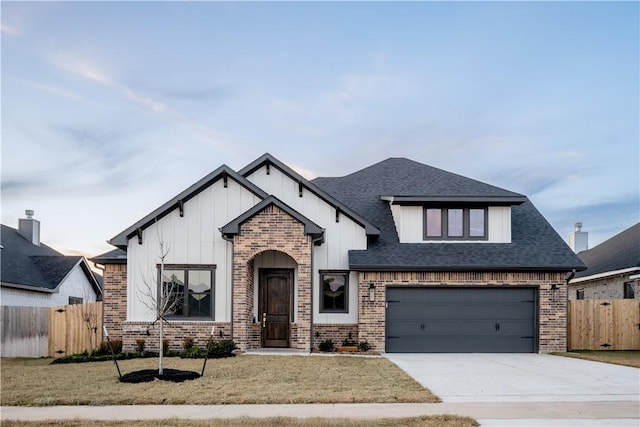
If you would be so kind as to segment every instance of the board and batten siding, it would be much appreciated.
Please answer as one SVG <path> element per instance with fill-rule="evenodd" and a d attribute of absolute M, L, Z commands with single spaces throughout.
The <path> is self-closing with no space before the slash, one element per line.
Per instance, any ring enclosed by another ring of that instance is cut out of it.
<path fill-rule="evenodd" d="M 319 270 L 349 270 L 348 251 L 352 249 L 366 249 L 367 243 L 365 228 L 342 213 L 336 223 L 336 211 L 334 207 L 307 189 L 303 189 L 301 198 L 299 192 L 299 184 L 281 171 L 275 167 L 270 167 L 270 173 L 266 174 L 266 167 L 262 166 L 246 178 L 268 193 L 276 197 L 321 227 L 325 229 L 325 240 L 323 245 L 313 247 L 314 267 L 312 276 L 313 286 L 313 315 L 314 323 L 331 324 L 347 324 L 358 323 L 358 286 L 357 273 L 351 272 L 349 279 L 349 313 L 319 313 L 319 306 L 320 291 L 319 287 Z"/>
<path fill-rule="evenodd" d="M 152 288 L 155 293 L 158 273 L 157 266 L 160 262 L 160 240 L 167 245 L 168 252 L 165 264 L 216 264 L 214 275 L 215 322 L 231 322 L 232 264 L 232 244 L 223 239 L 219 229 L 262 200 L 232 179 L 228 179 L 227 188 L 221 179 L 184 203 L 184 217 L 180 216 L 177 208 L 143 231 L 143 245 L 138 244 L 138 240 L 135 236 L 128 241 L 128 260 L 127 321 L 154 321 L 154 315 L 144 303 L 145 282 L 152 284 Z"/>
<path fill-rule="evenodd" d="M 431 242 L 444 243 L 468 242 L 489 243 L 511 243 L 511 208 L 508 206 L 490 206 L 488 209 L 488 240 L 471 240 L 467 241 L 457 240 L 431 240 L 433 241 L 424 240 L 424 206 L 411 206 L 391 204 L 391 209 L 400 243 L 427 243 Z"/>

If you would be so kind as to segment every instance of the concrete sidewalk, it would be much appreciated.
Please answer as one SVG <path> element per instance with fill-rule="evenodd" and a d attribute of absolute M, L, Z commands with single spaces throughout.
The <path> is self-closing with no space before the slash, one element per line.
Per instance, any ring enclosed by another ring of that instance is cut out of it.
<path fill-rule="evenodd" d="M 59 420 L 72 419 L 112 420 L 159 419 L 177 418 L 184 419 L 224 419 L 240 417 L 250 417 L 261 418 L 281 416 L 304 418 L 314 417 L 364 419 L 411 417 L 417 416 L 450 414 L 475 418 L 483 425 L 600 425 L 637 426 L 639 414 L 638 402 L 598 402 L 517 402 L 495 403 L 491 402 L 471 403 L 460 402 L 427 404 L 423 403 L 393 404 L 296 404 L 274 405 L 147 405 L 125 406 L 64 406 L 42 407 L 1 407 L 0 412 L 1 420 L 28 420 L 32 421 L 54 419 Z"/>

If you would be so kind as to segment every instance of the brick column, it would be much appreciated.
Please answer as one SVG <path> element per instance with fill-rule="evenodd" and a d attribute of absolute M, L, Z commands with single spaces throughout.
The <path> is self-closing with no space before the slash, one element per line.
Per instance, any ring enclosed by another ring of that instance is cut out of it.
<path fill-rule="evenodd" d="M 106 264 L 103 279 L 103 308 L 104 318 L 103 320 L 109 334 L 112 339 L 122 339 L 123 331 L 123 324 L 126 320 L 127 304 L 127 264 Z"/>

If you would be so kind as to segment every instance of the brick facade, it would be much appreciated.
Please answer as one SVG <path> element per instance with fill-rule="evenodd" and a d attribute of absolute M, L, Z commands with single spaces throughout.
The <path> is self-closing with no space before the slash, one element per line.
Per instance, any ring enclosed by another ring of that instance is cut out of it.
<path fill-rule="evenodd" d="M 259 324 L 253 324 L 255 287 L 254 266 L 254 258 L 264 251 L 278 251 L 286 254 L 297 263 L 297 298 L 296 302 L 297 314 L 291 325 L 291 334 L 290 347 L 310 351 L 311 293 L 311 254 L 312 246 L 311 237 L 305 234 L 304 225 L 274 205 L 270 205 L 241 225 L 239 234 L 234 237 L 233 274 L 233 338 L 241 350 L 260 347 L 260 335 Z"/>
<path fill-rule="evenodd" d="M 557 351 L 566 351 L 567 288 L 563 273 L 509 272 L 359 272 L 359 323 L 358 328 L 359 340 L 369 342 L 373 350 L 385 351 L 385 314 L 386 286 L 400 285 L 405 286 L 489 286 L 493 285 L 508 286 L 529 286 L 538 288 L 538 351 L 542 353 Z M 373 302 L 369 301 L 369 286 L 372 282 L 375 286 L 375 297 Z M 551 290 L 553 284 L 557 286 L 557 290 Z"/>
<path fill-rule="evenodd" d="M 586 280 L 582 282 L 570 283 L 569 288 L 569 299 L 573 300 L 577 300 L 577 291 L 582 290 L 584 294 L 584 299 L 624 299 L 624 287 L 626 282 L 631 283 L 635 299 L 640 299 L 640 279 L 631 280 L 628 273 L 624 274 L 612 275 L 604 278 L 591 280 Z"/>
<path fill-rule="evenodd" d="M 112 339 L 122 339 L 123 332 L 122 327 L 123 323 L 126 319 L 127 299 L 127 264 L 106 264 L 103 277 L 103 323 Z"/>
<path fill-rule="evenodd" d="M 313 350 L 317 352 L 319 344 L 327 339 L 331 339 L 336 346 L 342 345 L 343 341 L 349 338 L 349 334 L 351 334 L 351 339 L 357 343 L 360 342 L 358 332 L 358 324 L 314 324 L 313 329 L 314 333 Z"/>
<path fill-rule="evenodd" d="M 231 339 L 231 324 L 227 322 L 177 321 L 169 321 L 169 325 L 165 323 L 163 334 L 164 338 L 169 340 L 169 348 L 172 350 L 183 350 L 183 340 L 188 337 L 195 339 L 193 344 L 205 347 L 211 335 L 212 326 L 215 326 L 213 338 L 215 340 Z M 122 323 L 123 337 L 123 349 L 130 351 L 136 349 L 136 339 L 145 339 L 145 349 L 155 351 L 159 351 L 159 323 L 135 321 L 137 322 L 130 321 Z"/>

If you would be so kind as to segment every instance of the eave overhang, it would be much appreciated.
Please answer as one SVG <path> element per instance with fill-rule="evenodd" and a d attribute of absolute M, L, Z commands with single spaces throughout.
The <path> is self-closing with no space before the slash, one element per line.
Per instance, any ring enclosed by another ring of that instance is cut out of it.
<path fill-rule="evenodd" d="M 268 207 L 272 205 L 276 206 L 290 216 L 304 225 L 304 230 L 305 234 L 310 235 L 317 244 L 321 244 L 324 240 L 324 229 L 280 200 L 273 196 L 269 196 L 224 226 L 220 228 L 221 233 L 227 238 L 231 238 L 236 235 L 240 234 L 241 225 Z"/>
<path fill-rule="evenodd" d="M 510 206 L 521 205 L 527 200 L 525 196 L 381 196 L 381 200 L 387 201 L 391 204 L 404 205 L 450 205 L 479 205 L 502 206 Z"/>
<path fill-rule="evenodd" d="M 631 267 L 629 268 L 604 272 L 572 279 L 569 284 L 576 284 L 584 282 L 606 278 L 620 275 L 624 275 L 629 274 L 629 278 L 631 281 L 634 273 L 640 272 L 640 267 Z"/>
<path fill-rule="evenodd" d="M 430 266 L 384 265 L 374 265 L 356 264 L 350 263 L 349 267 L 351 271 L 368 272 L 488 272 L 492 271 L 509 272 L 521 272 L 526 271 L 566 273 L 578 269 L 574 266 L 552 266 L 554 267 L 544 266 L 539 267 L 533 266 Z"/>

